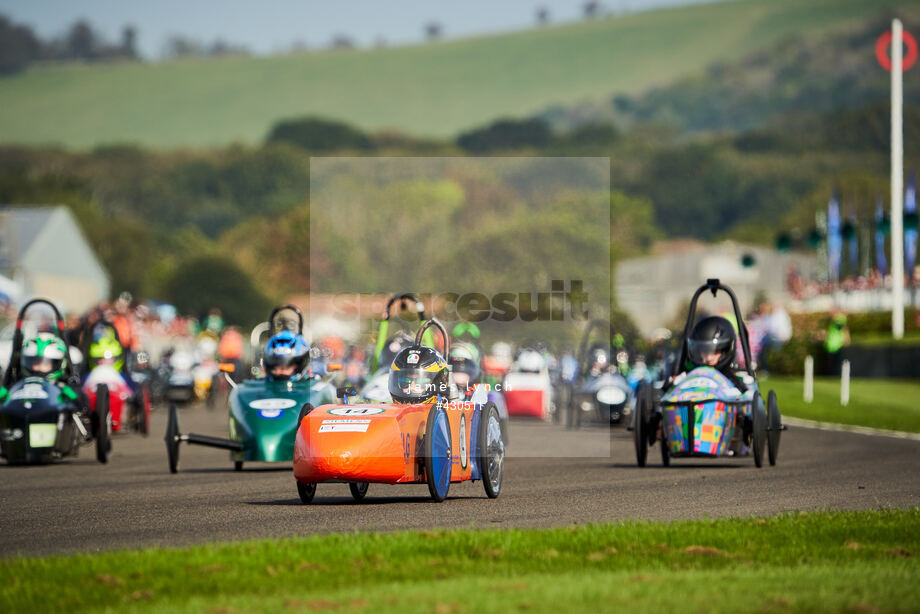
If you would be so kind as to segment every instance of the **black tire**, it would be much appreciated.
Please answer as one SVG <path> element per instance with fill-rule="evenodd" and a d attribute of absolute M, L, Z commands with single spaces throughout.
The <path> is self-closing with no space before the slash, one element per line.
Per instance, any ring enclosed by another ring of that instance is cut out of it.
<path fill-rule="evenodd" d="M 478 462 L 485 492 L 489 498 L 497 498 L 501 491 L 505 453 L 505 441 L 499 413 L 494 403 L 489 402 L 482 406 L 477 436 L 479 455 Z"/>
<path fill-rule="evenodd" d="M 633 434 L 634 444 L 636 455 L 637 467 L 646 467 L 648 448 L 648 432 L 649 427 L 648 418 L 650 411 L 648 407 L 649 401 L 649 392 L 646 385 L 642 385 L 637 396 L 636 409 L 634 413 L 633 428 Z"/>
<path fill-rule="evenodd" d="M 348 484 L 352 496 L 355 501 L 361 501 L 365 498 L 369 488 L 369 483 L 365 482 L 352 482 Z"/>
<path fill-rule="evenodd" d="M 244 462 L 242 461 L 234 461 L 234 471 L 241 471 L 243 470 Z"/>
<path fill-rule="evenodd" d="M 205 398 L 205 403 L 208 410 L 214 409 L 216 403 L 216 399 L 217 377 L 213 376 Z"/>
<path fill-rule="evenodd" d="M 768 459 L 771 466 L 775 465 L 777 460 L 782 429 L 782 422 L 781 415 L 779 410 L 775 391 L 771 390 L 768 394 L 767 407 L 767 418 L 768 428 L 767 439 Z"/>
<path fill-rule="evenodd" d="M 442 502 L 446 497 L 449 490 L 452 464 L 452 440 L 448 417 L 445 410 L 436 404 L 432 406 L 428 413 L 426 423 L 426 430 L 424 438 L 424 463 L 427 482 L 432 499 L 436 502 Z"/>
<path fill-rule="evenodd" d="M 661 457 L 663 466 L 668 467 L 670 464 L 670 458 L 668 442 L 666 431 L 665 417 L 662 412 L 659 417 L 657 426 L 660 430 L 659 444 Z"/>
<path fill-rule="evenodd" d="M 149 435 L 151 404 L 152 404 L 150 386 L 146 383 L 141 385 L 140 396 L 141 401 L 140 410 L 139 432 L 145 437 Z"/>
<path fill-rule="evenodd" d="M 307 504 L 311 503 L 315 495 L 316 489 L 316 483 L 305 483 L 297 482 L 297 488 L 300 499 L 303 504 Z"/>
<path fill-rule="evenodd" d="M 175 403 L 171 403 L 168 410 L 167 424 L 166 433 L 164 439 L 166 444 L 169 468 L 170 472 L 174 474 L 178 472 L 179 457 L 180 435 L 177 415 L 178 411 Z"/>
<path fill-rule="evenodd" d="M 109 411 L 109 392 L 108 387 L 104 384 L 98 384 L 96 390 L 96 402 L 95 406 L 96 420 L 96 431 L 95 435 L 96 445 L 96 457 L 99 462 L 104 464 L 107 463 L 111 449 L 111 443 L 110 439 L 111 431 L 111 419 Z"/>
<path fill-rule="evenodd" d="M 759 392 L 755 392 L 752 405 L 752 420 L 753 424 L 752 435 L 752 448 L 755 466 L 759 468 L 762 467 L 763 455 L 764 448 L 767 436 L 767 418 L 763 400 Z"/>

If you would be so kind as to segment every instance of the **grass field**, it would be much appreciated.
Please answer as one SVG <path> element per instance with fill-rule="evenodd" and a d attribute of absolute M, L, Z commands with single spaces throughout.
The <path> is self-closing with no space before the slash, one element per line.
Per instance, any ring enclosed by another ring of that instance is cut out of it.
<path fill-rule="evenodd" d="M 54 143 L 83 149 L 100 143 L 131 142 L 158 147 L 198 146 L 261 141 L 277 119 L 315 114 L 342 119 L 366 129 L 394 128 L 413 134 L 444 137 L 503 116 L 523 116 L 556 104 L 605 99 L 614 93 L 635 93 L 699 70 L 716 61 L 729 61 L 792 34 L 818 33 L 910 2 L 903 0 L 749 0 L 720 4 L 698 5 L 521 32 L 412 47 L 354 51 L 321 52 L 280 57 L 174 61 L 152 64 L 62 65 L 33 68 L 20 75 L 0 79 L 0 139 L 6 143 Z"/>
<path fill-rule="evenodd" d="M 156 550 L 0 561 L 0 605 L 5 612 L 58 611 L 207 612 L 212 613 L 310 611 L 362 612 L 543 612 L 654 611 L 658 612 L 913 611 L 920 609 L 920 510 L 791 514 L 763 519 L 729 519 L 654 524 L 592 525 L 548 530 L 442 531 L 378 534 L 366 533 L 200 546 L 184 550 Z"/>
<path fill-rule="evenodd" d="M 840 378 L 815 378 L 814 401 L 810 404 L 803 401 L 803 378 L 771 376 L 761 381 L 762 390 L 776 389 L 781 414 L 807 419 L 915 432 L 920 432 L 920 382 L 908 380 L 851 379 L 850 402 L 846 407 L 840 406 Z"/>

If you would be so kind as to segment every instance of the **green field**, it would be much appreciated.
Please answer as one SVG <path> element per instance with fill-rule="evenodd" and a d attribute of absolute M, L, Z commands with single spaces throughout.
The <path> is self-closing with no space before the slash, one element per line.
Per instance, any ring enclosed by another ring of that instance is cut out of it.
<path fill-rule="evenodd" d="M 920 509 L 892 511 L 789 514 L 776 517 L 570 527 L 549 530 L 449 531 L 338 534 L 286 540 L 270 540 L 201 546 L 180 550 L 153 550 L 0 561 L 0 605 L 5 612 L 47 611 L 222 612 L 334 611 L 339 612 L 558 612 L 564 603 L 566 612 L 629 611 L 635 609 L 660 612 L 917 611 L 920 606 Z"/>
<path fill-rule="evenodd" d="M 761 381 L 761 390 L 766 391 L 772 389 L 776 390 L 780 409 L 783 415 L 813 420 L 915 432 L 920 432 L 920 382 L 908 380 L 852 379 L 850 387 L 850 402 L 846 407 L 840 406 L 840 378 L 815 378 L 814 401 L 810 404 L 803 401 L 803 377 L 771 376 Z"/>
<path fill-rule="evenodd" d="M 265 58 L 233 58 L 177 61 L 148 64 L 64 65 L 36 67 L 20 75 L 0 79 L 0 137 L 4 143 L 54 143 L 83 149 L 100 143 L 131 142 L 157 147 L 198 146 L 260 141 L 277 119 L 316 114 L 345 120 L 367 130 L 393 128 L 412 134 L 444 137 L 503 116 L 524 116 L 558 104 L 607 99 L 612 93 L 636 93 L 700 70 L 715 61 L 729 61 L 792 34 L 819 33 L 909 3 L 901 0 L 750 0 L 670 9 L 523 32 L 402 48 L 325 52 Z"/>

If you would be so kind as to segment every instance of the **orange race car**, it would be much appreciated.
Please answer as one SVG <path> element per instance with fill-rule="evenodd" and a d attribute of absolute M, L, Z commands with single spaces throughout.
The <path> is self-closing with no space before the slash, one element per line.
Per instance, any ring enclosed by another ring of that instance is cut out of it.
<path fill-rule="evenodd" d="M 433 500 L 441 502 L 446 497 L 451 482 L 482 480 L 487 495 L 492 499 L 500 494 L 505 449 L 499 412 L 495 405 L 458 401 L 446 361 L 435 349 L 421 345 L 424 332 L 431 326 L 437 327 L 445 340 L 445 348 L 449 352 L 449 339 L 442 324 L 430 319 L 418 331 L 413 345 L 400 351 L 391 368 L 389 387 L 395 403 L 346 404 L 321 406 L 314 409 L 306 405 L 302 411 L 295 441 L 293 469 L 299 495 L 303 503 L 311 503 L 319 482 L 348 482 L 354 499 L 365 498 L 369 483 L 427 483 Z"/>

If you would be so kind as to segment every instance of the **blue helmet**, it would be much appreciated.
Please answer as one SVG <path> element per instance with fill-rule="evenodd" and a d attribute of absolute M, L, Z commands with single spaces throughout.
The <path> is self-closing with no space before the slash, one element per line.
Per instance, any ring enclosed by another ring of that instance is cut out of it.
<path fill-rule="evenodd" d="M 268 376 L 274 379 L 289 379 L 293 377 L 299 377 L 303 371 L 309 359 L 309 347 L 302 336 L 286 329 L 270 338 L 266 346 L 264 354 L 264 362 L 266 370 Z"/>

